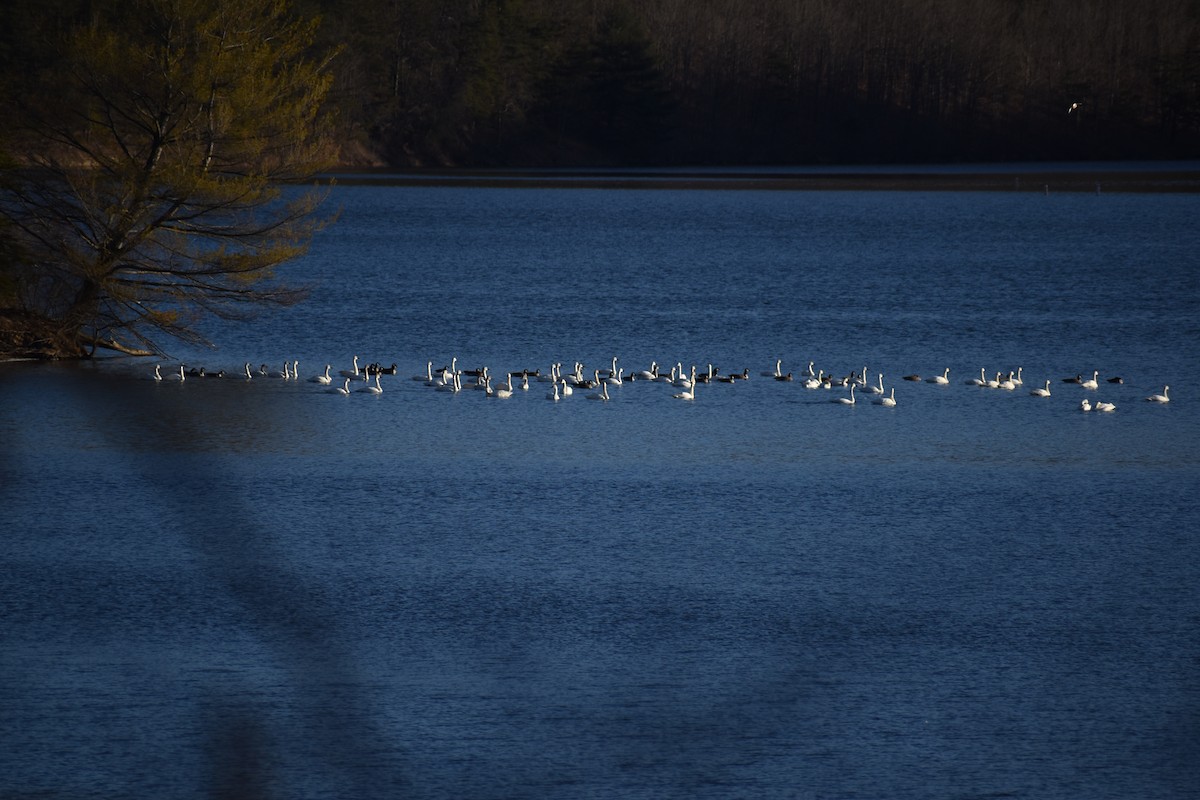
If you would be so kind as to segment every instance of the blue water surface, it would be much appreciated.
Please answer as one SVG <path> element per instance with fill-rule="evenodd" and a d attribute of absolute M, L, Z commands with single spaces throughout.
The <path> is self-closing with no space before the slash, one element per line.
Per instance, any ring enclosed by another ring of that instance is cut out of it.
<path fill-rule="evenodd" d="M 345 186 L 330 193 L 342 215 L 282 277 L 312 290 L 307 302 L 245 323 L 207 323 L 216 350 L 170 343 L 162 373 L 202 366 L 227 377 L 155 382 L 148 359 L 0 366 L 0 797 L 541 798 L 1189 798 L 1200 785 L 1200 456 L 1200 405 L 1193 402 L 1200 349 L 1200 202 L 1193 195 L 737 191 Z M 623 373 L 650 368 L 749 373 L 748 381 L 700 384 L 691 402 L 666 382 L 626 381 L 600 403 L 576 393 L 555 403 L 537 378 L 506 400 L 436 391 L 420 379 L 429 363 L 492 371 L 607 370 L 615 356 Z M 305 379 L 354 359 L 398 366 L 377 394 L 338 395 Z M 830 375 L 861 373 L 895 391 L 894 409 L 843 389 L 805 389 L 807 366 Z M 1019 370 L 1024 384 L 1010 391 L 964 385 L 967 379 Z M 238 376 L 246 362 L 274 373 L 298 360 L 302 380 Z M 1081 412 L 1083 398 L 1115 402 L 1114 413 Z M 1061 382 L 1099 372 L 1097 390 Z M 1170 384 L 1170 404 L 1145 401 Z M 949 385 L 925 382 L 949 367 Z M 1049 379 L 1051 398 L 1029 396 Z"/>

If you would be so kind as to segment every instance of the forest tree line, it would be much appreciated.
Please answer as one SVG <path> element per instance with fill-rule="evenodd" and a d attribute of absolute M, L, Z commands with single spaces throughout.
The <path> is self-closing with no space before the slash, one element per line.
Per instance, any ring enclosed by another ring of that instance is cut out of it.
<path fill-rule="evenodd" d="M 1193 158 L 1200 155 L 1200 2 L 1194 0 L 815 0 L 300 0 L 296 10 L 320 17 L 319 45 L 345 45 L 332 65 L 334 83 L 328 99 L 344 163 L 366 165 L 524 166 L 855 163 L 874 162 Z M 59 20 L 76 19 L 107 0 L 19 0 L 0 52 L 6 69 L 32 69 L 37 63 L 37 36 Z"/>
<path fill-rule="evenodd" d="M 1200 149 L 1200 3 L 1190 0 L 878 0 L 320 0 L 324 36 L 348 45 L 337 68 L 333 96 L 350 136 L 393 164 L 547 165 L 598 164 L 788 164 L 850 162 L 1196 157 Z"/>

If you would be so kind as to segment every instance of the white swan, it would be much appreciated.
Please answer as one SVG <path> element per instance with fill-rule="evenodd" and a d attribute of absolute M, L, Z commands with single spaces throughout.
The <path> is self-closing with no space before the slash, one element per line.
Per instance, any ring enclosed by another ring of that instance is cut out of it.
<path fill-rule="evenodd" d="M 685 389 L 672 395 L 673 398 L 691 401 L 695 399 L 695 385 L 690 389 Z"/>
<path fill-rule="evenodd" d="M 574 391 L 570 384 L 564 379 L 561 382 L 561 393 L 564 398 L 572 395 Z"/>
<path fill-rule="evenodd" d="M 244 368 L 245 376 L 248 381 L 253 379 L 250 363 L 246 361 Z"/>
<path fill-rule="evenodd" d="M 416 375 L 412 376 L 412 380 L 417 381 L 425 381 L 432 382 L 433 380 L 432 361 L 428 361 L 426 373 L 423 375 Z"/>
<path fill-rule="evenodd" d="M 546 395 L 547 399 L 557 402 L 560 400 L 560 396 L 558 384 L 556 381 L 553 385 L 552 391 Z"/>
<path fill-rule="evenodd" d="M 850 394 L 848 398 L 843 397 L 841 398 L 836 398 L 833 402 L 846 405 L 855 405 L 856 401 L 855 402 L 854 391 L 855 387 L 853 383 L 850 384 Z"/>
<path fill-rule="evenodd" d="M 177 374 L 172 374 L 171 379 L 177 381 L 181 383 L 185 381 L 185 372 L 184 367 L 181 363 L 179 370 Z"/>
<path fill-rule="evenodd" d="M 457 356 L 453 356 L 450 365 L 441 367 L 437 370 L 432 370 L 432 372 L 443 373 L 451 375 L 455 374 L 457 371 Z"/>
<path fill-rule="evenodd" d="M 346 377 L 344 386 L 340 387 L 335 387 L 329 390 L 332 393 L 346 396 L 350 395 L 350 388 L 349 390 L 350 379 Z"/>
<path fill-rule="evenodd" d="M 693 366 L 692 371 L 692 379 L 683 389 L 683 391 L 673 394 L 672 397 L 676 399 L 687 400 L 694 400 L 698 382 L 694 380 L 695 376 L 695 369 Z"/>
<path fill-rule="evenodd" d="M 1115 404 L 1108 402 L 1097 401 L 1093 409 L 1100 412 L 1112 412 L 1116 410 Z"/>
<path fill-rule="evenodd" d="M 887 407 L 896 407 L 896 401 L 894 397 L 894 387 L 891 387 L 889 396 L 878 399 L 874 401 L 875 404 Z"/>
<path fill-rule="evenodd" d="M 1088 412 L 1092 411 L 1091 405 L 1086 398 L 1081 401 L 1080 408 L 1083 412 Z"/>
<path fill-rule="evenodd" d="M 1162 394 L 1151 395 L 1145 399 L 1148 401 L 1162 403 L 1169 403 L 1169 397 L 1168 393 L 1169 389 L 1169 386 L 1165 386 Z"/>
<path fill-rule="evenodd" d="M 655 380 L 658 376 L 658 365 L 656 361 L 652 361 L 651 365 L 649 370 L 644 370 L 638 373 L 638 378 L 646 380 Z"/>
<path fill-rule="evenodd" d="M 503 399 L 510 398 L 513 393 L 513 389 L 511 381 L 511 374 L 509 374 L 507 379 L 506 384 L 493 389 L 490 384 L 490 376 L 488 377 L 486 391 L 488 396 L 499 399 Z"/>
<path fill-rule="evenodd" d="M 814 366 L 814 362 L 810 361 L 808 364 L 807 369 L 805 374 L 811 377 L 815 377 L 816 375 L 813 370 Z"/>
<path fill-rule="evenodd" d="M 984 376 L 985 372 L 982 366 L 980 369 L 980 377 L 968 379 L 965 383 L 968 385 L 972 385 L 984 387 L 987 387 L 987 382 Z"/>
<path fill-rule="evenodd" d="M 154 370 L 153 379 L 156 381 L 162 381 L 163 379 L 160 369 L 160 365 L 156 364 Z"/>
<path fill-rule="evenodd" d="M 822 368 L 817 376 L 811 377 L 805 380 L 804 387 L 811 390 L 821 388 L 823 383 L 824 374 Z"/>
<path fill-rule="evenodd" d="M 1081 386 L 1086 389 L 1098 389 L 1098 371 L 1094 371 L 1093 378 L 1082 382 Z"/>
<path fill-rule="evenodd" d="M 1019 366 L 1015 377 L 1010 376 L 1011 381 L 1018 386 L 1022 386 L 1023 384 L 1022 371 L 1023 373 L 1023 367 Z"/>
<path fill-rule="evenodd" d="M 762 376 L 773 377 L 778 377 L 782 375 L 781 365 L 782 363 L 782 359 L 777 360 L 775 368 L 773 372 L 767 371 L 760 372 Z"/>
<path fill-rule="evenodd" d="M 600 384 L 600 392 L 588 394 L 586 399 L 604 401 L 606 402 L 610 400 L 607 387 L 609 384 L 601 382 Z"/>
<path fill-rule="evenodd" d="M 941 376 L 937 376 L 927 379 L 927 382 L 937 384 L 944 385 L 949 383 L 948 375 L 951 368 L 947 367 Z"/>
<path fill-rule="evenodd" d="M 331 365 L 327 364 L 323 375 L 317 375 L 311 378 L 309 382 L 313 382 L 324 385 L 330 385 L 332 381 L 330 373 L 331 369 Z"/>
<path fill-rule="evenodd" d="M 356 354 L 353 358 L 353 370 L 340 370 L 339 375 L 346 378 L 354 379 L 358 379 L 360 376 L 358 364 L 358 357 Z"/>
<path fill-rule="evenodd" d="M 380 384 L 380 375 L 377 371 L 374 376 L 375 380 L 374 385 L 368 384 L 362 388 L 361 387 L 358 391 L 363 393 L 382 394 L 383 390 Z"/>
<path fill-rule="evenodd" d="M 1017 384 L 1013 379 L 1013 373 L 1010 371 L 1007 377 L 1003 380 L 999 381 L 998 388 L 1010 391 L 1015 390 Z"/>
<path fill-rule="evenodd" d="M 878 394 L 882 395 L 884 393 L 883 378 L 882 373 L 878 373 L 878 385 L 872 385 L 863 387 L 864 391 L 871 394 Z"/>
<path fill-rule="evenodd" d="M 1030 391 L 1030 395 L 1040 397 L 1051 397 L 1050 386 L 1051 381 L 1047 378 L 1044 388 L 1036 388 Z"/>

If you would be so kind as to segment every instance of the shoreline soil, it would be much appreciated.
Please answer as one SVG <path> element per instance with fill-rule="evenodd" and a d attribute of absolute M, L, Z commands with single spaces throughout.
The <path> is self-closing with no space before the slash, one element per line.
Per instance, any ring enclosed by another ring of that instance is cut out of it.
<path fill-rule="evenodd" d="M 497 188 L 584 188 L 704 190 L 859 191 L 995 191 L 1043 193 L 1064 192 L 1145 192 L 1200 193 L 1200 169 L 1134 170 L 1094 170 L 963 172 L 875 172 L 867 168 L 856 172 L 699 171 L 618 170 L 606 171 L 540 170 L 349 170 L 333 174 L 328 180 L 343 185 L 488 187 Z"/>

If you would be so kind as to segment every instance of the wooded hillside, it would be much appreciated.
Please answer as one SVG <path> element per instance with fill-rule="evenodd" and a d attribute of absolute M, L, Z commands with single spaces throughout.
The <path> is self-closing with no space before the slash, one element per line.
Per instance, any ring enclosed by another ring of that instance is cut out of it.
<path fill-rule="evenodd" d="M 309 0 L 300 8 L 322 17 L 321 46 L 344 43 L 329 101 L 338 121 L 343 161 L 364 165 L 536 166 L 718 164 L 1193 158 L 1200 156 L 1200 1 L 1187 0 L 773 0 Z M 19 1 L 0 52 L 6 70 L 36 67 L 36 31 L 57 15 L 77 17 L 107 0 Z"/>
<path fill-rule="evenodd" d="M 1195 157 L 1200 151 L 1200 4 L 1192 0 L 1088 0 L 665 0 L 324 0 L 325 34 L 350 45 L 338 70 L 337 103 L 356 138 L 394 163 L 509 165 L 628 164 L 783 164 L 834 162 Z"/>

